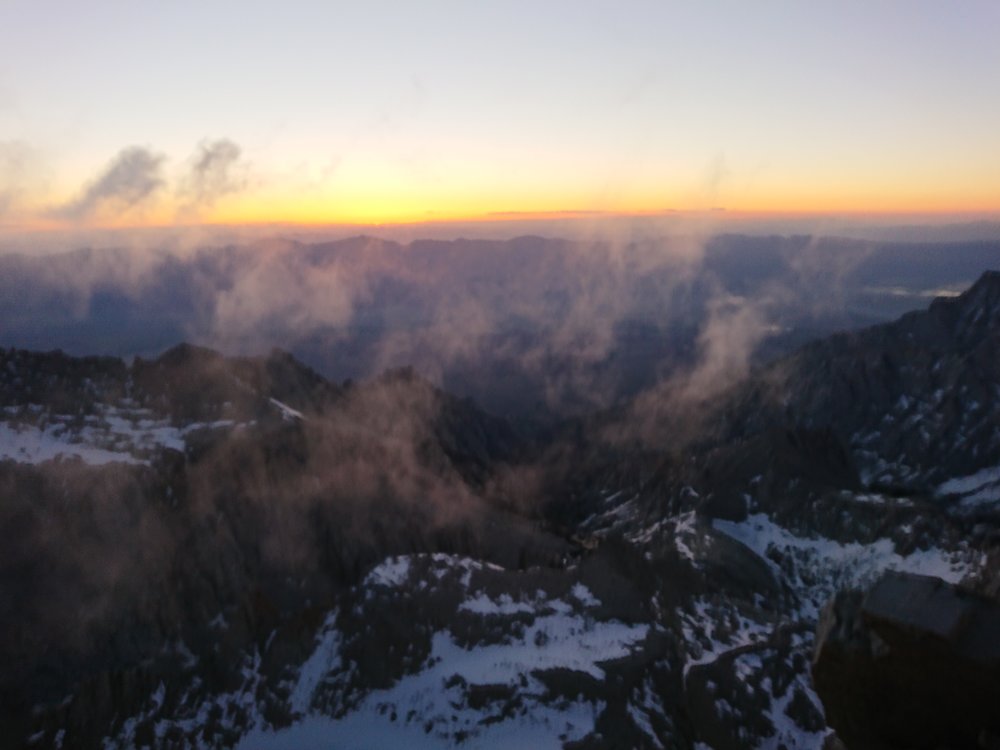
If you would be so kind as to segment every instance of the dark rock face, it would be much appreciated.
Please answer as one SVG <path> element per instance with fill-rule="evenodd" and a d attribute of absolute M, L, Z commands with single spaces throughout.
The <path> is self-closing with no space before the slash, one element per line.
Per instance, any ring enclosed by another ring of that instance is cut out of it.
<path fill-rule="evenodd" d="M 797 353 L 761 374 L 748 388 L 736 392 L 730 429 L 737 433 L 776 424 L 831 429 L 852 452 L 865 483 L 906 492 L 920 491 L 948 477 L 969 474 L 995 462 L 1000 450 L 1000 391 L 1000 272 L 987 272 L 960 297 L 935 299 L 928 310 L 909 313 L 893 323 L 836 335 L 807 345 Z"/>
<path fill-rule="evenodd" d="M 965 591 L 932 577 L 892 572 L 885 574 L 866 595 L 849 591 L 838 595 L 826 608 L 819 625 L 813 669 L 814 685 L 824 704 L 827 720 L 850 750 L 889 750 L 897 748 L 959 748 L 992 747 L 1000 732 L 1000 602 Z"/>
<path fill-rule="evenodd" d="M 558 510 L 566 516 L 595 511 L 585 503 L 595 488 L 610 483 L 641 495 L 642 512 L 654 517 L 700 507 L 707 516 L 739 520 L 748 511 L 743 493 L 752 482 L 754 503 L 799 529 L 811 521 L 802 511 L 833 491 L 866 489 L 889 497 L 928 498 L 943 490 L 934 505 L 964 516 L 994 516 L 1000 503 L 977 503 L 947 489 L 946 481 L 996 467 L 1000 444 L 1000 272 L 987 272 L 962 296 L 936 299 L 928 310 L 910 313 L 895 322 L 817 340 L 704 403 L 679 401 L 668 387 L 603 416 L 599 425 L 585 433 L 583 471 L 577 471 L 571 499 Z M 816 531 L 834 536 L 845 523 L 839 510 Z M 592 439 L 594 434 L 612 436 L 608 440 Z M 872 538 L 860 532 L 858 541 Z"/>

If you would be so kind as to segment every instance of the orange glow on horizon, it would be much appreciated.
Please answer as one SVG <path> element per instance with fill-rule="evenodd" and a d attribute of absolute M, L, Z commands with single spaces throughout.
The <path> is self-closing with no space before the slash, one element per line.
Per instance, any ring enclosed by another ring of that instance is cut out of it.
<path fill-rule="evenodd" d="M 609 218 L 656 218 L 711 217 L 721 220 L 826 217 L 869 219 L 956 217 L 1000 219 L 1000 197 L 993 191 L 945 195 L 913 186 L 907 192 L 878 190 L 878 185 L 866 190 L 836 192 L 819 188 L 750 192 L 730 200 L 719 200 L 719 206 L 698 205 L 699 201 L 679 193 L 641 196 L 629 195 L 616 200 L 588 201 L 579 194 L 560 197 L 550 190 L 519 196 L 508 194 L 484 195 L 473 192 L 457 199 L 446 195 L 416 195 L 404 189 L 380 194 L 371 188 L 352 197 L 316 195 L 233 196 L 210 211 L 195 215 L 180 213 L 174 205 L 159 204 L 144 211 L 113 217 L 100 216 L 74 223 L 39 212 L 0 225 L 0 229 L 26 232 L 83 229 L 126 229 L 195 226 L 248 226 L 287 225 L 307 227 L 338 226 L 378 226 L 490 222 L 599 220 Z"/>
<path fill-rule="evenodd" d="M 204 218 L 206 222 L 229 224 L 254 224 L 283 223 L 309 225 L 365 225 L 577 219 L 623 216 L 643 217 L 714 214 L 737 217 L 815 216 L 1000 215 L 1000 200 L 997 193 L 986 191 L 978 195 L 960 194 L 943 195 L 912 189 L 905 196 L 875 189 L 839 194 L 822 190 L 789 190 L 767 195 L 748 195 L 736 200 L 720 200 L 718 205 L 703 205 L 679 195 L 630 198 L 603 203 L 545 195 L 530 196 L 519 200 L 506 196 L 490 197 L 471 196 L 454 199 L 439 195 L 430 200 L 407 194 L 367 197 L 350 200 L 325 199 L 264 201 L 243 200 Z"/>

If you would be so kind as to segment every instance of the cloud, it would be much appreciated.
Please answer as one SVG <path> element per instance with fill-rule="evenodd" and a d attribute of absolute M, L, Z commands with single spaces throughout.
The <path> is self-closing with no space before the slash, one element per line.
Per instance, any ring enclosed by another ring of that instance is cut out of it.
<path fill-rule="evenodd" d="M 223 196 L 241 191 L 247 186 L 247 164 L 242 158 L 242 149 L 230 139 L 201 141 L 183 174 L 169 187 L 165 173 L 166 156 L 145 147 L 131 146 L 120 151 L 97 178 L 87 184 L 77 198 L 48 212 L 49 216 L 62 220 L 82 221 L 98 218 L 111 218 L 135 211 L 150 204 L 159 194 L 170 187 L 178 202 L 178 216 L 195 217 L 211 207 Z M 4 186 L 0 181 L 0 208 L 3 208 Z M 4 156 L 0 151 L 0 166 Z"/>
<path fill-rule="evenodd" d="M 697 342 L 699 357 L 696 367 L 687 376 L 683 393 L 688 399 L 707 399 L 746 377 L 750 368 L 751 357 L 762 340 L 771 330 L 766 313 L 772 302 L 769 298 L 748 300 L 734 295 L 720 294 L 709 301 L 708 317 L 699 334 Z"/>
<path fill-rule="evenodd" d="M 765 341 L 767 357 L 787 346 L 783 333 L 820 327 L 840 315 L 847 301 L 839 291 L 864 248 L 857 243 L 824 243 L 801 238 L 758 240 L 734 237 L 708 241 L 701 225 L 684 225 L 686 233 L 656 237 L 648 225 L 595 218 L 590 239 L 559 240 L 528 236 L 502 242 L 485 240 L 417 241 L 406 245 L 365 236 L 311 245 L 291 239 L 220 244 L 204 237 L 142 263 L 114 258 L 88 272 L 76 265 L 66 268 L 67 280 L 50 284 L 77 290 L 74 314 L 89 315 L 89 294 L 113 288 L 153 319 L 166 320 L 190 340 L 230 352 L 258 353 L 276 345 L 296 353 L 333 378 L 362 378 L 408 365 L 446 389 L 474 397 L 495 413 L 541 421 L 588 414 L 620 405 L 646 388 L 660 407 L 639 409 L 637 424 L 681 402 L 693 404 L 715 396 L 749 373 Z M 218 150 L 205 143 L 201 172 L 210 173 Z M 227 167 L 240 159 L 234 149 L 224 149 L 222 185 Z M 131 257 L 148 259 L 138 235 Z"/>
<path fill-rule="evenodd" d="M 439 262 L 427 267 L 427 277 L 417 280 L 422 314 L 412 316 L 413 324 L 387 329 L 380 342 L 374 370 L 411 365 L 443 384 L 449 372 L 473 373 L 507 371 L 540 389 L 545 407 L 560 413 L 589 411 L 609 406 L 621 395 L 623 369 L 614 358 L 623 341 L 623 325 L 639 320 L 658 326 L 669 326 L 672 314 L 666 301 L 689 284 L 702 254 L 701 242 L 686 240 L 635 241 L 630 233 L 614 238 L 610 232 L 606 238 L 569 242 L 527 237 L 500 243 L 469 245 L 462 241 L 411 246 L 407 263 L 413 268 L 420 257 Z"/>
<path fill-rule="evenodd" d="M 21 203 L 24 196 L 39 181 L 39 158 L 35 150 L 23 141 L 0 141 L 0 220 L 14 213 Z"/>
<path fill-rule="evenodd" d="M 87 186 L 78 198 L 52 212 L 56 217 L 74 220 L 88 219 L 100 215 L 120 215 L 136 209 L 149 202 L 165 185 L 163 170 L 164 157 L 144 147 L 133 146 L 124 149 L 115 157 L 101 175 Z"/>
<path fill-rule="evenodd" d="M 242 151 L 239 145 L 227 138 L 212 141 L 206 140 L 200 143 L 196 153 L 192 159 L 190 169 L 181 182 L 179 190 L 182 201 L 180 214 L 196 214 L 211 207 L 223 196 L 239 192 L 247 186 L 247 164 L 241 160 Z"/>
<path fill-rule="evenodd" d="M 357 298 L 364 293 L 364 279 L 339 268 L 336 264 L 320 267 L 304 262 L 301 257 L 301 248 L 293 243 L 269 242 L 256 245 L 256 251 L 241 255 L 234 266 L 225 287 L 215 292 L 211 344 L 235 347 L 268 341 L 274 344 L 284 343 L 323 327 L 346 325 L 351 319 Z"/>

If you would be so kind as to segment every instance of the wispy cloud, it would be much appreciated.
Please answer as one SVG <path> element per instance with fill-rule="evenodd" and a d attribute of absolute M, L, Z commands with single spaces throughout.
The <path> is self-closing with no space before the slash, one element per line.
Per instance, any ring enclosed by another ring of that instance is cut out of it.
<path fill-rule="evenodd" d="M 242 148 L 231 140 L 224 138 L 212 141 L 208 140 L 202 141 L 190 163 L 190 169 L 182 179 L 178 191 L 181 202 L 179 213 L 183 215 L 196 215 L 213 206 L 221 197 L 242 191 L 248 184 L 247 170 L 248 166 L 242 158 Z"/>
<path fill-rule="evenodd" d="M 5 218 L 15 210 L 29 186 L 38 180 L 38 155 L 30 146 L 22 141 L 14 141 L 0 141 L 0 219 Z"/>
<path fill-rule="evenodd" d="M 122 150 L 96 179 L 87 185 L 79 197 L 51 212 L 55 217 L 79 221 L 101 215 L 120 215 L 134 210 L 148 203 L 166 184 L 163 172 L 165 157 L 144 147 L 132 146 Z"/>

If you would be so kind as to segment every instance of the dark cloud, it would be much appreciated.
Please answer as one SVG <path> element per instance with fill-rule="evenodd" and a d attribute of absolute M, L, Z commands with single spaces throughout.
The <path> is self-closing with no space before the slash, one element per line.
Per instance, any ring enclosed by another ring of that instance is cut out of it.
<path fill-rule="evenodd" d="M 158 193 L 165 185 L 163 170 L 164 157 L 144 147 L 134 146 L 124 149 L 116 156 L 100 176 L 88 185 L 77 199 L 55 210 L 53 215 L 74 220 L 86 219 L 101 214 L 121 214 L 135 209 L 146 203 Z"/>
<path fill-rule="evenodd" d="M 220 139 L 212 141 L 205 140 L 199 144 L 197 151 L 191 162 L 190 170 L 183 179 L 179 189 L 183 201 L 181 212 L 188 214 L 196 213 L 212 206 L 222 196 L 238 192 L 245 188 L 247 183 L 246 164 L 241 160 L 242 151 L 239 145 L 228 139 Z"/>

